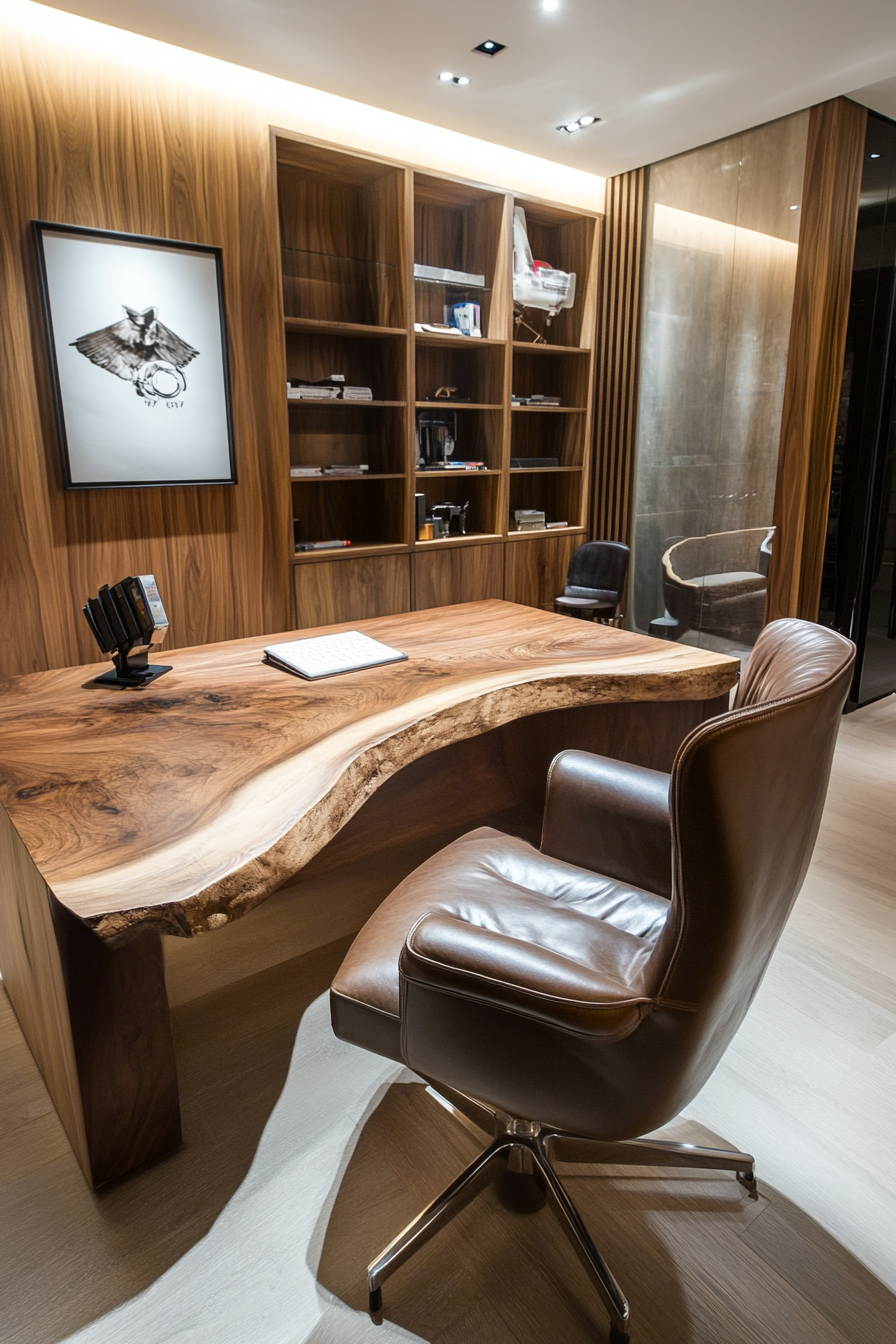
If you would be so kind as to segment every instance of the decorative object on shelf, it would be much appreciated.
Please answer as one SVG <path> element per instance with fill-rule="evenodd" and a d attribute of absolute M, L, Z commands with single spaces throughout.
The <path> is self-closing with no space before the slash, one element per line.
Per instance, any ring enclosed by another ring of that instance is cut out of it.
<path fill-rule="evenodd" d="M 476 274 L 414 263 L 414 279 L 428 282 L 457 285 L 469 288 L 485 288 L 485 274 Z"/>
<path fill-rule="evenodd" d="M 235 475 L 220 248 L 33 220 L 33 224 L 65 485 L 66 489 L 236 483 Z"/>
<path fill-rule="evenodd" d="M 557 521 L 545 522 L 545 530 L 560 529 L 568 527 L 569 525 L 567 520 L 555 520 Z"/>
<path fill-rule="evenodd" d="M 529 307 L 547 312 L 546 326 L 563 309 L 573 308 L 575 298 L 576 275 L 553 268 L 549 263 L 534 259 L 529 242 L 524 208 L 517 206 L 514 210 L 513 233 L 513 292 L 516 339 L 521 339 L 520 333 L 523 328 L 533 333 L 533 344 L 546 344 L 544 337 L 525 321 L 525 312 Z"/>
<path fill-rule="evenodd" d="M 462 506 L 449 501 L 439 504 L 432 505 L 432 518 L 434 522 L 441 521 L 443 526 L 442 535 L 466 535 L 466 528 L 467 514 L 470 504 L 469 500 Z"/>
<path fill-rule="evenodd" d="M 342 549 L 352 546 L 352 541 L 345 539 L 332 540 L 313 542 L 304 542 L 295 546 L 296 553 L 320 551 L 338 549 Z"/>
<path fill-rule="evenodd" d="M 439 414 L 427 411 L 417 411 L 417 455 L 416 464 L 420 469 L 442 464 L 453 455 L 457 437 L 457 421 L 456 412 L 446 412 Z"/>
<path fill-rule="evenodd" d="M 446 304 L 444 308 L 445 323 L 459 330 L 464 336 L 481 338 L 480 311 L 480 305 L 471 302 Z"/>
<path fill-rule="evenodd" d="M 168 620 L 153 574 L 127 577 L 112 587 L 105 585 L 99 589 L 97 598 L 89 598 L 83 610 L 89 626 L 102 652 L 112 654 L 114 669 L 95 678 L 93 684 L 139 689 L 171 670 L 171 665 L 148 665 L 150 647 L 161 643 L 168 631 Z"/>
<path fill-rule="evenodd" d="M 472 403 L 472 397 L 461 393 L 458 388 L 451 386 L 440 386 L 427 396 L 426 400 L 435 401 L 449 401 L 455 404 Z"/>
<path fill-rule="evenodd" d="M 517 469 L 544 469 L 555 468 L 559 466 L 559 459 L 555 457 L 512 457 L 510 461 L 510 466 L 512 470 Z"/>
<path fill-rule="evenodd" d="M 517 531 L 522 532 L 546 530 L 545 518 L 544 510 L 528 509 L 516 509 L 513 513 Z"/>

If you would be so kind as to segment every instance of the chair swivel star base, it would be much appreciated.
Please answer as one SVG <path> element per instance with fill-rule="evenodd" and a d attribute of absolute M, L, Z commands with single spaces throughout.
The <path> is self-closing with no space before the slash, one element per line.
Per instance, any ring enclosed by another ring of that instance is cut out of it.
<path fill-rule="evenodd" d="M 444 1227 L 490 1183 L 513 1173 L 528 1174 L 530 1182 L 536 1182 L 601 1298 L 611 1320 L 610 1344 L 628 1344 L 630 1323 L 629 1304 L 553 1168 L 553 1162 L 713 1169 L 733 1171 L 754 1198 L 757 1190 L 753 1158 L 748 1154 L 656 1140 L 639 1140 L 610 1143 L 586 1138 L 535 1122 L 510 1118 L 452 1091 L 428 1089 L 462 1121 L 481 1129 L 490 1119 L 495 1138 L 440 1195 L 413 1220 L 367 1268 L 369 1311 L 374 1320 L 382 1316 L 382 1283 Z M 530 1202 L 529 1210 L 541 1206 L 543 1199 Z"/>

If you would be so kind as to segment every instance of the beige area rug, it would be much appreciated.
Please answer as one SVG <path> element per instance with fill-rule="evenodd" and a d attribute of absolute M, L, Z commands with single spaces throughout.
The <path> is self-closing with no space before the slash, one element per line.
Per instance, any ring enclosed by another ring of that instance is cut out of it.
<path fill-rule="evenodd" d="M 415 1341 L 417 1337 L 388 1322 L 375 1327 L 366 1314 L 351 1309 L 320 1286 L 316 1274 L 331 1208 L 360 1132 L 391 1084 L 414 1077 L 399 1066 L 336 1040 L 330 1027 L 326 994 L 310 1005 L 301 1022 L 286 1084 L 266 1127 L 249 1174 L 206 1236 L 145 1292 L 69 1338 L 68 1344 L 294 1344 L 380 1344 L 390 1340 Z"/>

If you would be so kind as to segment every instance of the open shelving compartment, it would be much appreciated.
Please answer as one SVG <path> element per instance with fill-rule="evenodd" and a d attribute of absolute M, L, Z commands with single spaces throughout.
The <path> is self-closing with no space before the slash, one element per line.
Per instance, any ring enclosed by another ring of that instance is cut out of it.
<path fill-rule="evenodd" d="M 552 318 L 543 310 L 527 307 L 524 312 L 524 320 L 533 331 L 514 325 L 514 343 L 534 342 L 539 334 L 549 346 L 568 347 L 590 346 L 592 334 L 583 324 L 594 321 L 593 305 L 589 302 L 596 221 L 593 217 L 584 216 L 539 202 L 518 199 L 513 202 L 525 210 L 528 237 L 534 260 L 548 263 L 554 269 L 576 273 L 576 293 L 573 308 L 562 310 Z"/>
<path fill-rule="evenodd" d="M 524 470 L 510 474 L 509 538 L 522 540 L 546 535 L 544 530 L 520 533 L 515 531 L 514 511 L 521 509 L 536 509 L 544 511 L 546 523 L 563 523 L 570 528 L 582 527 L 582 486 L 583 476 L 581 471 L 548 471 Z"/>
<path fill-rule="evenodd" d="M 284 306 L 285 317 L 388 328 L 406 327 L 406 306 L 401 222 L 404 208 L 404 171 L 389 165 L 278 136 L 277 143 L 277 171 Z"/>
<path fill-rule="evenodd" d="M 419 323 L 444 323 L 446 304 L 473 302 L 480 306 L 480 328 L 483 338 L 506 339 L 506 315 L 502 294 L 504 278 L 499 272 L 500 259 L 504 256 L 503 242 L 506 201 L 504 193 L 470 186 L 417 172 L 413 179 L 414 207 L 414 264 L 482 277 L 481 283 L 414 278 L 414 322 Z"/>

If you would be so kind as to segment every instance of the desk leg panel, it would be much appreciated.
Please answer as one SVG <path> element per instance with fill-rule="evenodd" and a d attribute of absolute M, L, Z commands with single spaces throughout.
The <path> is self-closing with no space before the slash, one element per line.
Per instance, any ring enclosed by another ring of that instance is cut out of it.
<path fill-rule="evenodd" d="M 165 982 L 161 936 L 151 930 L 115 949 L 106 944 L 65 907 L 51 897 L 53 920 L 64 976 L 93 1184 L 98 1187 L 179 1147 L 182 1137 L 173 1036 Z"/>
<path fill-rule="evenodd" d="M 180 1120 L 172 1034 L 159 935 L 151 932 L 118 949 L 110 949 L 52 895 L 4 809 L 0 806 L 0 971 L 5 989 L 80 1164 L 89 1182 L 96 1187 L 176 1148 L 180 1142 Z"/>

